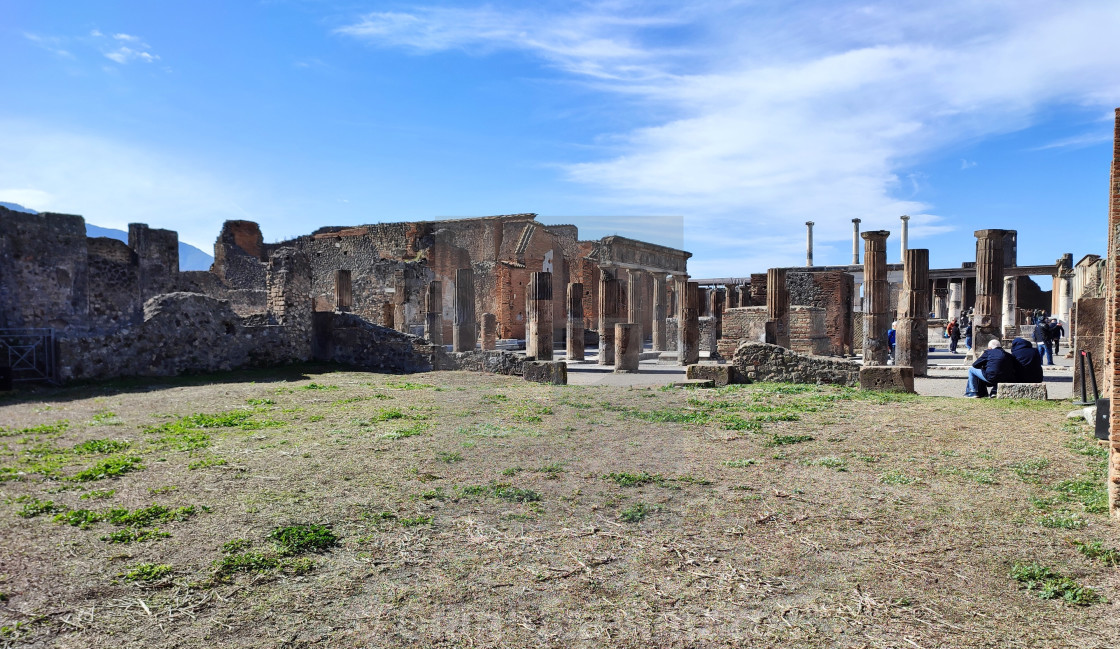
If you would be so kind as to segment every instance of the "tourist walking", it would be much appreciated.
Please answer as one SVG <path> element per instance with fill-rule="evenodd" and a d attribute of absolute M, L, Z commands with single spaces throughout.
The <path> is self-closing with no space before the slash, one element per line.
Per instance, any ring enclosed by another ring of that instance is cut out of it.
<path fill-rule="evenodd" d="M 1032 341 L 1037 344 L 1039 353 L 1047 365 L 1054 365 L 1052 358 L 1052 354 L 1049 342 L 1050 335 L 1049 326 L 1046 320 L 1043 318 L 1037 320 L 1032 335 Z"/>
<path fill-rule="evenodd" d="M 949 349 L 951 353 L 957 353 L 957 346 L 961 335 L 961 331 L 958 324 L 955 320 L 949 321 L 948 330 L 948 334 L 950 342 L 949 345 Z"/>
<path fill-rule="evenodd" d="M 895 363 L 896 335 L 896 330 L 897 322 L 894 322 L 887 333 L 887 338 L 889 346 L 889 356 L 891 363 Z"/>
<path fill-rule="evenodd" d="M 973 334 L 971 322 L 966 321 L 962 331 L 965 341 L 966 349 L 971 351 L 973 340 Z"/>
<path fill-rule="evenodd" d="M 1059 340 L 1065 334 L 1064 329 L 1058 319 L 1052 318 L 1048 329 L 1049 333 L 1048 342 L 1052 349 L 1052 353 L 1055 355 L 1059 355 Z"/>

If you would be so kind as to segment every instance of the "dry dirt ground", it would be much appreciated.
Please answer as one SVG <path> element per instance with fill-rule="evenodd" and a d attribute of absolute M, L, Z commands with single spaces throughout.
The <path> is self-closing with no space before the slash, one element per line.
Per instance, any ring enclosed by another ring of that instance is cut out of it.
<path fill-rule="evenodd" d="M 828 387 L 764 384 L 709 390 L 537 385 L 509 377 L 454 373 L 395 376 L 306 368 L 78 387 L 0 396 L 0 645 L 56 647 L 663 647 L 1120 647 L 1120 529 L 1104 512 L 1104 452 L 1085 423 L 1066 420 L 1071 404 L 895 396 Z"/>

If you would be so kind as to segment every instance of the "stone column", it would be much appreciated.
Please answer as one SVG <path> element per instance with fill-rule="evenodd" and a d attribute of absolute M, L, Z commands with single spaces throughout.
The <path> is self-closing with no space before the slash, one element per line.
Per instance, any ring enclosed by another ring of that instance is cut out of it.
<path fill-rule="evenodd" d="M 700 289 L 697 283 L 687 281 L 687 276 L 683 276 L 684 280 L 677 286 L 683 286 L 680 295 L 679 303 L 681 307 L 678 316 L 678 357 L 680 365 L 685 366 L 698 363 L 700 358 L 699 337 L 699 309 Z"/>
<path fill-rule="evenodd" d="M 948 320 L 958 320 L 962 312 L 963 290 L 963 283 L 959 280 L 949 280 L 948 309 Z"/>
<path fill-rule="evenodd" d="M 863 365 L 886 365 L 889 351 L 887 333 L 890 324 L 888 316 L 890 296 L 886 264 L 886 242 L 890 231 L 866 231 L 861 235 L 865 242 L 864 257 L 864 322 Z"/>
<path fill-rule="evenodd" d="M 777 268 L 772 268 L 767 270 L 766 293 L 767 307 L 766 342 L 789 348 L 789 295 L 786 280 L 787 273 L 785 269 Z"/>
<path fill-rule="evenodd" d="M 640 331 L 640 326 L 634 323 L 617 323 L 615 327 L 615 373 L 637 373 L 639 369 L 640 355 L 642 342 L 638 335 Z"/>
<path fill-rule="evenodd" d="M 481 349 L 485 351 L 492 351 L 496 349 L 497 333 L 497 319 L 495 314 L 489 313 L 483 313 L 481 320 L 482 324 Z"/>
<path fill-rule="evenodd" d="M 936 318 L 941 319 L 947 318 L 948 306 L 947 302 L 948 298 L 948 288 L 934 288 L 934 313 Z"/>
<path fill-rule="evenodd" d="M 1003 291 L 1003 303 L 1002 308 L 1003 312 L 1002 325 L 1005 337 L 1010 329 L 1012 332 L 1011 338 L 1018 336 L 1017 307 L 1017 278 L 1014 276 L 1004 276 L 1003 280 L 1004 284 Z"/>
<path fill-rule="evenodd" d="M 925 249 L 909 249 L 904 252 L 903 291 L 900 300 L 900 311 L 896 336 L 896 364 L 900 366 L 912 366 L 914 376 L 926 376 L 928 365 L 928 331 L 929 251 Z"/>
<path fill-rule="evenodd" d="M 652 340 L 652 351 L 663 351 L 667 350 L 666 331 L 666 319 L 668 315 L 666 273 L 655 273 L 652 275 L 653 281 L 652 322 L 651 332 Z"/>
<path fill-rule="evenodd" d="M 537 361 L 552 361 L 553 355 L 552 272 L 531 272 L 527 289 L 526 340 L 526 356 Z"/>
<path fill-rule="evenodd" d="M 394 308 L 393 303 L 389 301 L 386 301 L 381 304 L 381 326 L 391 329 L 394 329 Z"/>
<path fill-rule="evenodd" d="M 455 283 L 455 311 L 453 325 L 453 351 L 458 352 L 473 351 L 478 337 L 476 328 L 475 295 L 472 268 L 465 268 L 456 270 Z"/>
<path fill-rule="evenodd" d="M 430 342 L 435 345 L 443 345 L 442 300 L 442 281 L 433 281 L 428 284 L 425 296 L 425 335 Z"/>
<path fill-rule="evenodd" d="M 700 286 L 698 296 L 699 303 L 698 306 L 699 310 L 698 313 L 700 317 L 709 317 L 710 315 L 709 311 L 710 303 L 709 289 Z"/>
<path fill-rule="evenodd" d="M 806 266 L 810 267 L 814 265 L 813 260 L 813 233 L 812 231 L 814 224 L 811 220 L 804 223 L 807 227 L 807 238 L 806 261 Z"/>
<path fill-rule="evenodd" d="M 739 308 L 739 287 L 733 284 L 725 285 L 726 293 L 726 309 Z"/>
<path fill-rule="evenodd" d="M 856 218 L 852 218 L 853 228 L 852 251 L 852 265 L 857 265 L 860 263 L 859 254 L 860 224 L 862 219 Z"/>
<path fill-rule="evenodd" d="M 1059 278 L 1059 312 L 1057 316 L 1062 324 L 1066 332 L 1066 336 L 1071 336 L 1072 331 L 1072 327 L 1070 319 L 1072 310 L 1072 273 L 1063 273 Z"/>
<path fill-rule="evenodd" d="M 628 272 L 627 299 L 627 305 L 626 314 L 627 322 L 637 325 L 637 336 L 639 343 L 643 340 L 642 324 L 642 271 L 631 268 Z"/>
<path fill-rule="evenodd" d="M 905 260 L 906 251 L 908 250 L 908 222 L 911 217 L 907 215 L 902 215 L 900 218 L 902 223 L 901 232 L 901 259 Z"/>
<path fill-rule="evenodd" d="M 583 300 L 583 283 L 569 283 L 567 289 L 566 355 L 567 361 L 584 361 L 584 323 Z"/>
<path fill-rule="evenodd" d="M 407 313 L 406 309 L 407 299 L 407 285 L 404 270 L 399 270 L 394 275 L 394 293 L 393 297 L 394 313 L 394 321 L 395 329 L 403 333 L 409 333 L 407 322 Z"/>
<path fill-rule="evenodd" d="M 710 304 L 709 310 L 714 321 L 713 326 L 716 339 L 722 338 L 722 323 L 725 294 L 721 292 L 714 286 L 709 294 Z M 715 350 L 713 346 L 712 351 L 714 355 Z"/>
<path fill-rule="evenodd" d="M 1003 273 L 1003 244 L 1005 231 L 1000 228 L 974 231 L 977 239 L 976 274 L 976 301 L 973 325 L 973 349 L 978 357 L 993 338 L 1002 340 L 1002 313 Z"/>
<path fill-rule="evenodd" d="M 599 305 L 599 342 L 598 365 L 614 365 L 614 325 L 618 323 L 620 304 L 620 280 L 611 277 L 609 269 L 603 269 L 600 275 Z"/>

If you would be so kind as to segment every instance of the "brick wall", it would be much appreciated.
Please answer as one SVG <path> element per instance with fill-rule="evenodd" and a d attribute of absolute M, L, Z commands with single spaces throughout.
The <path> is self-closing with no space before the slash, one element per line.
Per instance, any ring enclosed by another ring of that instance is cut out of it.
<path fill-rule="evenodd" d="M 855 286 L 853 275 L 839 271 L 828 271 L 811 273 L 788 272 L 787 277 L 787 285 L 789 292 L 791 305 L 799 305 L 823 308 L 824 335 L 828 338 L 826 350 L 817 353 L 840 355 L 852 353 L 853 346 L 852 315 Z"/>
<path fill-rule="evenodd" d="M 825 316 L 826 310 L 822 308 L 805 306 L 791 306 L 789 314 L 790 348 L 795 351 L 806 354 L 821 355 L 829 354 L 830 340 L 825 334 Z"/>

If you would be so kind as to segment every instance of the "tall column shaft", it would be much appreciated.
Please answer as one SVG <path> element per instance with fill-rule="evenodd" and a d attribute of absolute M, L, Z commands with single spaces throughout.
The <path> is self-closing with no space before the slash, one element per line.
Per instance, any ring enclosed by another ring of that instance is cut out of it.
<path fill-rule="evenodd" d="M 425 335 L 433 345 L 443 345 L 442 294 L 442 281 L 433 281 L 428 284 L 425 295 Z"/>
<path fill-rule="evenodd" d="M 1066 331 L 1066 336 L 1071 335 L 1072 325 L 1070 320 L 1072 308 L 1072 274 L 1066 273 L 1059 278 L 1059 312 L 1058 316 Z"/>
<path fill-rule="evenodd" d="M 906 252 L 908 249 L 908 222 L 910 218 L 907 214 L 900 217 L 902 223 L 901 226 L 901 235 L 900 240 L 901 248 L 901 257 L 904 261 Z"/>
<path fill-rule="evenodd" d="M 953 320 L 958 320 L 962 312 L 963 290 L 963 283 L 959 280 L 950 280 L 949 285 L 948 310 L 948 319 Z"/>
<path fill-rule="evenodd" d="M 860 262 L 860 248 L 859 244 L 860 236 L 860 227 L 861 219 L 857 218 L 852 218 L 853 227 L 852 250 L 852 265 L 858 265 Z"/>
<path fill-rule="evenodd" d="M 527 291 L 527 308 L 526 357 L 541 361 L 551 361 L 553 357 L 553 316 L 552 311 L 553 301 L 552 282 L 553 276 L 551 272 L 531 272 Z"/>
<path fill-rule="evenodd" d="M 637 338 L 640 342 L 643 338 L 642 327 L 642 295 L 643 291 L 642 282 L 642 271 L 630 269 L 628 273 L 627 300 L 627 322 L 637 325 Z"/>
<path fill-rule="evenodd" d="M 865 242 L 864 253 L 864 328 L 863 365 L 886 365 L 889 352 L 889 344 L 887 334 L 889 327 L 888 314 L 890 299 L 890 291 L 887 277 L 886 256 L 886 241 L 890 231 L 868 231 L 861 234 Z"/>
<path fill-rule="evenodd" d="M 899 324 L 896 330 L 896 351 L 897 365 L 913 367 L 914 376 L 926 376 L 928 367 L 928 314 L 929 292 L 929 251 L 925 249 L 909 249 L 904 252 L 903 263 L 903 284 L 900 302 Z"/>
<path fill-rule="evenodd" d="M 653 276 L 652 323 L 651 331 L 652 337 L 652 350 L 657 351 L 663 351 L 667 349 L 666 333 L 667 305 L 667 289 L 666 274 L 656 272 Z"/>
<path fill-rule="evenodd" d="M 814 265 L 813 258 L 813 228 L 814 222 L 810 221 L 806 221 L 807 231 L 806 267 L 810 267 Z"/>
<path fill-rule="evenodd" d="M 483 313 L 481 319 L 481 327 L 482 331 L 480 345 L 481 349 L 485 351 L 492 351 L 496 349 L 497 333 L 497 318 L 495 314 L 489 313 Z"/>
<path fill-rule="evenodd" d="M 583 298 L 584 289 L 582 283 L 569 283 L 567 289 L 566 355 L 567 361 L 584 360 L 584 321 Z"/>
<path fill-rule="evenodd" d="M 767 342 L 789 348 L 789 294 L 787 284 L 787 270 L 780 268 L 772 268 L 767 270 L 766 283 L 767 325 Z"/>
<path fill-rule="evenodd" d="M 453 350 L 457 352 L 474 351 L 478 336 L 476 327 L 475 294 L 472 268 L 465 268 L 456 270 L 455 291 L 455 311 L 453 325 Z"/>
<path fill-rule="evenodd" d="M 1002 339 L 1002 321 L 1003 265 L 1004 258 L 1003 245 L 1005 231 L 1000 229 L 987 229 L 974 232 L 977 238 L 976 275 L 976 301 L 973 326 L 973 348 L 980 354 L 992 339 Z"/>
<path fill-rule="evenodd" d="M 740 294 L 738 285 L 730 284 L 725 286 L 727 299 L 726 304 L 726 308 L 729 309 L 738 308 L 739 304 Z"/>
<path fill-rule="evenodd" d="M 679 363 L 683 366 L 699 363 L 700 352 L 699 343 L 699 334 L 700 292 L 699 285 L 695 282 L 681 281 L 683 287 L 679 301 L 681 307 L 678 317 L 678 355 Z"/>
<path fill-rule="evenodd" d="M 722 328 L 723 312 L 725 301 L 725 294 L 714 287 L 709 294 L 710 303 L 709 310 L 713 319 L 713 328 L 717 339 L 722 337 Z M 712 352 L 716 351 L 713 347 Z"/>
<path fill-rule="evenodd" d="M 614 365 L 614 325 L 619 321 L 620 294 L 621 294 L 620 280 L 613 278 L 605 268 L 600 276 L 599 305 L 599 342 L 598 365 Z"/>
<path fill-rule="evenodd" d="M 1003 313 L 1002 324 L 1005 335 L 1009 329 L 1012 331 L 1012 338 L 1018 335 L 1017 308 L 1017 278 L 1013 276 L 1004 276 L 1003 301 L 1002 309 Z"/>
<path fill-rule="evenodd" d="M 635 323 L 617 323 L 615 327 L 615 373 L 635 373 L 639 371 L 640 354 L 642 346 L 642 342 L 638 335 L 641 327 Z"/>

